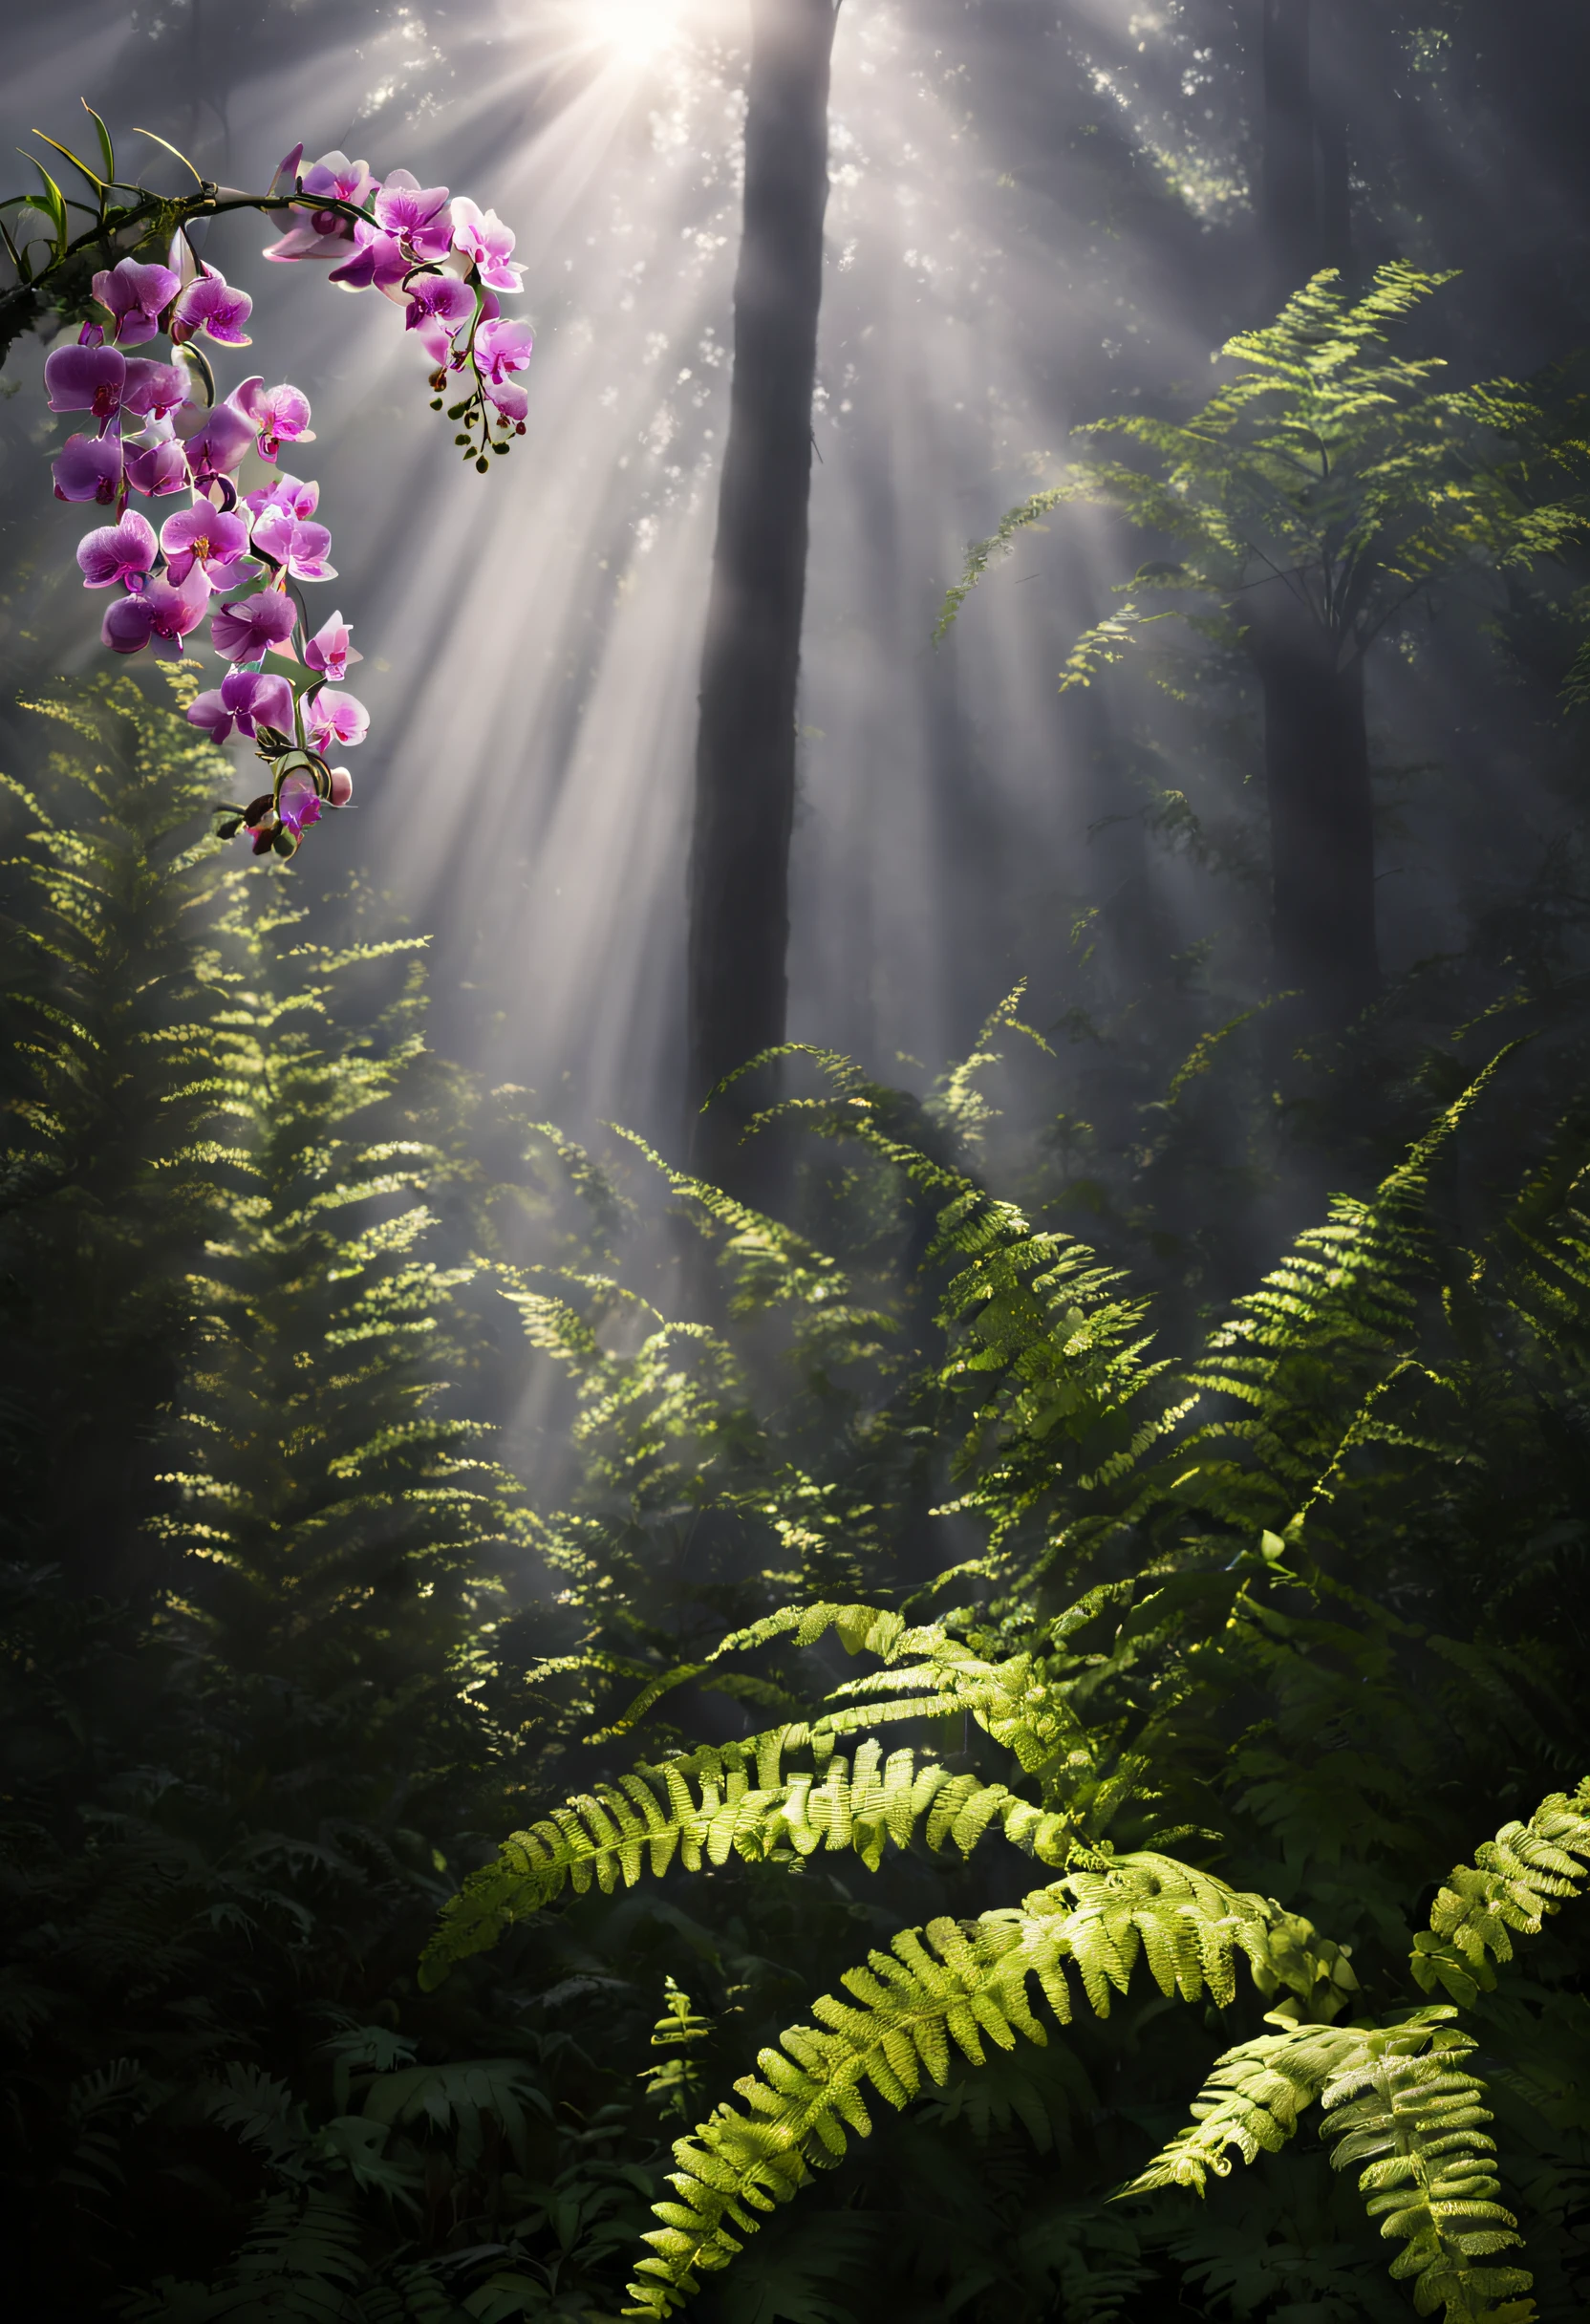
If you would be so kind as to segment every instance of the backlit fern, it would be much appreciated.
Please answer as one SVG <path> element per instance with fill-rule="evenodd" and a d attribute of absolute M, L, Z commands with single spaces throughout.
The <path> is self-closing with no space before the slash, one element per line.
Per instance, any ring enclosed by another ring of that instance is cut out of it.
<path fill-rule="evenodd" d="M 1412 1717 L 1399 1661 L 1424 1657 L 1461 1728 L 1513 1684 L 1490 1642 L 1437 1636 L 1391 1613 L 1347 1579 L 1356 1534 L 1403 1539 L 1438 1466 L 1477 1481 L 1491 1438 L 1457 1429 L 1495 1392 L 1496 1343 L 1453 1328 L 1474 1262 L 1446 1248 L 1432 1219 L 1435 1181 L 1507 1055 L 1459 1096 L 1373 1196 L 1338 1205 L 1185 1365 L 1154 1353 L 1141 1304 L 1082 1246 L 1033 1226 L 939 1158 L 917 1154 L 852 1096 L 818 1116 L 933 1195 L 948 1354 L 936 1372 L 949 1427 L 961 1421 L 955 1510 L 982 1518 L 990 1550 L 964 1573 L 984 1603 L 938 1623 L 879 1605 L 823 1603 L 772 1614 L 649 1685 L 611 1733 L 645 1724 L 666 1694 L 733 1657 L 837 1643 L 875 1667 L 830 1689 L 820 1711 L 738 1741 L 647 1760 L 529 1825 L 463 1885 L 426 1953 L 428 1981 L 569 1892 L 613 1892 L 670 1870 L 788 1864 L 847 1851 L 873 1868 L 1003 1837 L 1061 1875 L 1016 1907 L 935 1919 L 875 1949 L 736 2081 L 737 2096 L 677 2145 L 675 2182 L 632 2290 L 633 2314 L 660 2317 L 697 2297 L 769 2216 L 891 2111 L 913 2108 L 949 2075 L 1119 2005 L 1139 1964 L 1164 1999 L 1268 2014 L 1272 2030 L 1220 2056 L 1188 2132 L 1126 2187 L 1135 2198 L 1220 2179 L 1234 2157 L 1278 2151 L 1315 2105 L 1338 2167 L 1357 2171 L 1368 2219 L 1401 2248 L 1391 2266 L 1421 2312 L 1491 2324 L 1533 2313 L 1523 2267 L 1499 2259 L 1519 2238 L 1493 2160 L 1473 2034 L 1456 2015 L 1495 1981 L 1490 1965 L 1575 1886 L 1583 1804 L 1555 1798 L 1452 1876 L 1412 1957 L 1415 1989 L 1451 1997 L 1410 2009 L 1384 1951 L 1396 1916 L 1368 1898 L 1376 1979 L 1312 1917 L 1201 1868 L 1225 1815 L 1286 1818 L 1340 1847 L 1312 1802 L 1332 1798 L 1362 1852 L 1399 1844 L 1377 1803 L 1398 1789 L 1391 1766 L 1359 1772 L 1330 1724 L 1345 1712 Z M 1550 1282 L 1569 1329 L 1574 1220 L 1536 1196 L 1528 1266 L 1487 1279 L 1506 1333 L 1527 1335 L 1536 1283 Z M 1256 1689 L 1300 1722 L 1289 1762 L 1278 1728 L 1257 1727 L 1222 1768 L 1206 1738 Z M 915 1741 L 889 1748 L 895 1722 L 979 1735 L 996 1763 L 974 1771 Z M 1059 1615 L 1040 1610 L 1061 1574 L 1086 1580 L 1095 1585 Z M 1138 1571 L 1108 1579 L 1107 1557 L 1131 1539 Z"/>

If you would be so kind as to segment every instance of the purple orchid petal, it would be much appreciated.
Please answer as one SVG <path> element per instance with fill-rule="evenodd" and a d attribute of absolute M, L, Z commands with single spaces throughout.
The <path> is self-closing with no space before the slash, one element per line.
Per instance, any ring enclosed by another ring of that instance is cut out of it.
<path fill-rule="evenodd" d="M 194 483 L 201 486 L 230 474 L 239 466 L 253 442 L 253 430 L 247 419 L 226 403 L 216 406 L 199 431 L 186 443 L 188 463 Z"/>
<path fill-rule="evenodd" d="M 452 333 L 444 326 L 425 318 L 413 326 L 417 339 L 427 355 L 434 369 L 440 372 L 462 370 L 464 358 L 458 353 Z"/>
<path fill-rule="evenodd" d="M 186 711 L 187 720 L 208 734 L 213 742 L 219 744 L 228 740 L 233 730 L 234 720 L 225 703 L 220 690 L 210 690 L 197 696 Z"/>
<path fill-rule="evenodd" d="M 362 742 L 369 730 L 369 713 L 355 697 L 324 685 L 305 705 L 306 726 L 320 749 L 334 741 L 346 748 Z"/>
<path fill-rule="evenodd" d="M 254 727 L 267 726 L 290 738 L 295 730 L 294 700 L 291 683 L 279 674 L 251 674 L 251 692 L 247 713 Z M 223 682 L 222 695 L 237 684 L 244 674 L 234 673 Z"/>
<path fill-rule="evenodd" d="M 122 486 L 123 460 L 120 442 L 118 437 L 93 438 L 78 434 L 69 438 L 53 463 L 54 491 L 56 499 L 78 503 L 92 501 L 108 506 L 117 500 Z"/>
<path fill-rule="evenodd" d="M 304 830 L 321 820 L 322 804 L 317 789 L 311 779 L 300 774 L 290 774 L 284 780 L 277 803 L 277 813 L 282 828 L 290 832 L 295 840 L 301 839 Z"/>
<path fill-rule="evenodd" d="M 142 601 L 151 604 L 152 621 L 151 648 L 161 658 L 181 658 L 183 639 L 197 629 L 205 616 L 212 592 L 210 583 L 202 567 L 197 565 L 177 588 L 159 580 L 151 580 L 143 592 Z"/>
<path fill-rule="evenodd" d="M 136 492 L 150 497 L 164 496 L 187 489 L 190 482 L 187 459 L 184 447 L 174 440 L 143 447 L 126 446 L 124 455 L 125 480 Z"/>
<path fill-rule="evenodd" d="M 419 276 L 409 287 L 406 327 L 412 331 L 423 323 L 439 325 L 450 334 L 454 334 L 475 316 L 476 297 L 464 283 L 449 273 Z"/>
<path fill-rule="evenodd" d="M 351 291 L 358 291 L 372 287 L 375 280 L 376 259 L 374 246 L 365 246 L 347 261 L 333 269 L 328 278 L 333 285 Z"/>
<path fill-rule="evenodd" d="M 290 263 L 306 260 L 342 257 L 353 239 L 353 224 L 336 211 L 314 212 L 309 223 L 293 226 L 275 242 L 263 247 L 262 256 L 275 263 Z"/>
<path fill-rule="evenodd" d="M 189 377 L 181 366 L 136 357 L 126 361 L 126 378 L 122 396 L 122 410 L 141 419 L 163 419 L 186 400 Z"/>
<path fill-rule="evenodd" d="M 114 418 L 124 398 L 128 362 L 115 347 L 66 346 L 54 349 L 46 359 L 44 375 L 50 410 L 56 412 L 90 411 L 99 420 Z"/>
<path fill-rule="evenodd" d="M 282 179 L 288 179 L 296 184 L 298 168 L 304 153 L 304 146 L 301 140 L 278 164 L 270 182 L 271 190 Z"/>
<path fill-rule="evenodd" d="M 211 620 L 211 643 L 223 657 L 235 663 L 259 660 L 267 651 L 279 650 L 290 638 L 296 620 L 295 609 L 288 598 L 276 592 L 263 592 L 219 609 Z"/>
<path fill-rule="evenodd" d="M 527 391 L 513 380 L 493 380 L 488 378 L 483 381 L 483 392 L 503 417 L 522 429 L 528 408 Z"/>
<path fill-rule="evenodd" d="M 183 640 L 203 620 L 210 594 L 208 580 L 197 566 L 180 589 L 159 579 L 151 579 L 140 593 L 123 599 L 108 608 L 101 630 L 102 640 L 113 652 L 134 654 L 148 645 L 162 658 L 180 658 Z"/>
<path fill-rule="evenodd" d="M 113 316 L 112 337 L 120 345 L 138 344 L 155 335 L 160 327 L 160 317 L 181 289 L 181 276 L 168 267 L 121 259 L 114 269 L 97 272 L 93 278 L 93 296 Z"/>
<path fill-rule="evenodd" d="M 350 665 L 364 657 L 351 646 L 351 628 L 337 611 L 304 646 L 304 660 L 307 666 L 330 680 L 340 681 L 346 675 Z"/>
<path fill-rule="evenodd" d="M 452 241 L 452 220 L 444 214 L 449 193 L 446 187 L 422 188 L 408 170 L 399 169 L 390 174 L 374 203 L 375 217 L 382 229 L 391 236 L 404 240 L 419 255 L 444 255 Z M 441 249 L 432 252 L 419 249 L 422 237 L 434 242 L 440 234 Z"/>
<path fill-rule="evenodd" d="M 202 265 L 202 271 L 179 295 L 172 312 L 170 335 L 179 344 L 202 333 L 214 342 L 240 347 L 252 343 L 243 328 L 251 312 L 252 301 L 248 294 L 228 285 L 218 271 Z"/>
<path fill-rule="evenodd" d="M 99 527 L 84 536 L 76 550 L 76 560 L 85 577 L 84 587 L 94 589 L 121 585 L 135 590 L 142 587 L 142 579 L 154 567 L 157 550 L 155 529 L 141 514 L 129 510 L 116 526 Z"/>
<path fill-rule="evenodd" d="M 256 549 L 285 567 L 294 579 L 324 580 L 335 577 L 335 570 L 327 561 L 331 537 L 328 527 L 315 523 L 298 521 L 288 509 L 270 506 L 254 521 L 253 543 Z"/>
<path fill-rule="evenodd" d="M 341 200 L 361 207 L 379 187 L 373 179 L 368 163 L 363 160 L 352 161 L 337 149 L 323 156 L 302 175 L 301 189 L 306 195 Z"/>
<path fill-rule="evenodd" d="M 260 377 L 244 382 L 226 400 L 247 418 L 256 432 L 257 446 L 262 458 L 274 462 L 282 441 L 312 441 L 316 439 L 309 426 L 311 405 L 300 390 L 285 381 L 267 391 Z"/>
<path fill-rule="evenodd" d="M 319 487 L 316 481 L 304 482 L 284 473 L 272 484 L 247 496 L 243 505 L 257 515 L 271 509 L 284 509 L 296 518 L 306 520 L 313 515 L 318 505 Z"/>
<path fill-rule="evenodd" d="M 414 263 L 397 239 L 381 234 L 376 228 L 362 223 L 355 230 L 357 248 L 354 256 L 332 271 L 328 280 L 350 290 L 375 287 L 390 297 L 402 297 L 401 285 Z"/>
<path fill-rule="evenodd" d="M 183 582 L 194 562 L 201 564 L 212 581 L 224 587 L 239 576 L 226 570 L 246 556 L 249 544 L 248 527 L 242 518 L 216 509 L 207 500 L 200 500 L 190 508 L 173 514 L 162 526 L 160 538 L 173 582 Z"/>
<path fill-rule="evenodd" d="M 191 721 L 205 728 L 217 742 L 226 742 L 233 729 L 251 739 L 262 724 L 290 736 L 294 729 L 292 687 L 285 678 L 249 671 L 233 671 L 225 678 L 220 689 L 198 697 L 187 714 Z"/>
<path fill-rule="evenodd" d="M 514 294 L 522 290 L 523 267 L 509 262 L 517 238 L 493 210 L 483 213 L 472 201 L 459 197 L 452 202 L 453 247 L 472 261 L 484 284 Z"/>
<path fill-rule="evenodd" d="M 150 643 L 153 617 L 145 593 L 124 597 L 108 607 L 102 623 L 101 641 L 110 651 L 124 655 L 140 652 Z"/>
<path fill-rule="evenodd" d="M 277 264 L 322 258 L 344 258 L 355 238 L 355 223 L 335 209 L 294 204 L 295 223 L 274 243 L 266 247 L 264 255 Z M 362 208 L 379 188 L 364 161 L 350 161 L 341 152 L 333 152 L 310 167 L 297 182 L 300 193 L 323 204 L 335 200 Z"/>
<path fill-rule="evenodd" d="M 526 368 L 531 360 L 534 341 L 529 326 L 520 321 L 494 317 L 483 322 L 475 336 L 473 348 L 474 360 L 483 379 L 499 384 L 509 375 Z"/>

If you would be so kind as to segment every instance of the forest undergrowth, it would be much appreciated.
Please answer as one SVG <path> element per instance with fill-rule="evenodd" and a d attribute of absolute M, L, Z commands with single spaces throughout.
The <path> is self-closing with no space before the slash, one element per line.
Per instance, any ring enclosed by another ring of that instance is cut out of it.
<path fill-rule="evenodd" d="M 281 878 L 230 871 L 203 830 L 218 758 L 124 676 L 47 701 L 58 742 L 4 808 L 0 1446 L 5 1571 L 0 2161 L 17 2314 L 189 2320 L 697 2316 L 705 2324 L 1133 2324 L 1156 2317 L 1571 2319 L 1590 2299 L 1590 1800 L 1581 1668 L 1590 1517 L 1590 1092 L 1579 968 L 1561 931 L 1425 969 L 1298 1083 L 1285 1129 L 1349 1184 L 1246 1293 L 1216 1302 L 1155 1189 L 1213 1188 L 1204 1249 L 1233 1252 L 1272 1130 L 1247 1034 L 1200 1036 L 1094 1214 L 1159 1269 L 1145 1284 L 1072 1235 L 1064 1171 L 1000 1195 L 987 1089 L 1019 1022 L 1014 1001 L 924 1104 L 808 1052 L 796 1227 L 759 1216 L 619 1139 L 601 1159 L 426 1047 L 422 950 L 364 903 L 331 946 Z M 555 1482 L 509 1473 L 493 1424 L 549 1375 Z M 649 1223 L 663 1210 L 714 1259 L 716 1294 L 681 1312 Z"/>

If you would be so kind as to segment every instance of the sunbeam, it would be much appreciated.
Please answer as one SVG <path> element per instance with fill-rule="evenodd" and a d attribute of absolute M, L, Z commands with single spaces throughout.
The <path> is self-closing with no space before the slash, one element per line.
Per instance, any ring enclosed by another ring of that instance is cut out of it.
<path fill-rule="evenodd" d="M 680 37 L 683 0 L 573 0 L 566 10 L 570 42 L 612 52 L 621 59 L 637 64 L 649 63 L 663 54 Z"/>

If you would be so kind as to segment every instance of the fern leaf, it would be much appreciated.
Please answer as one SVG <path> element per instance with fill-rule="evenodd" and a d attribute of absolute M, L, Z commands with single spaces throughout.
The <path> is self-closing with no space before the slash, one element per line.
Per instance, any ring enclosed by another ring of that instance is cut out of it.
<path fill-rule="evenodd" d="M 1548 1797 L 1526 1823 L 1510 1822 L 1477 1851 L 1473 1866 L 1457 1866 L 1440 1891 L 1431 1909 L 1429 1928 L 1415 1936 L 1411 1969 L 1416 1981 L 1427 1993 L 1442 1989 L 1464 2007 L 1496 1985 L 1493 1963 L 1506 1963 L 1514 1954 L 1510 1932 L 1536 1935 L 1562 1900 L 1579 1896 L 1590 1857 L 1590 1778 L 1586 1779 L 1572 1797 L 1559 1794 Z"/>
<path fill-rule="evenodd" d="M 1042 2046 L 1048 2037 L 1028 1995 L 1033 1979 L 1063 2025 L 1075 2014 L 1074 1977 L 1095 2012 L 1107 2015 L 1112 1994 L 1126 1992 L 1141 1957 L 1167 1996 L 1231 1998 L 1233 1952 L 1263 1928 L 1268 1907 L 1171 1859 L 1143 1855 L 1117 1859 L 1103 1870 L 1075 1872 L 1027 1897 L 1019 1909 L 985 1913 L 974 1924 L 941 1920 L 901 1934 L 843 1979 L 849 1999 L 827 1995 L 813 2007 L 818 2025 L 790 2028 L 735 2088 L 745 2109 L 724 2105 L 675 2148 L 674 2199 L 659 2204 L 626 2314 L 665 2318 L 699 2289 L 700 2276 L 728 2265 L 766 2212 L 796 2194 L 812 2173 L 844 2156 L 850 2135 L 868 2136 L 872 2125 L 867 2091 L 896 2109 L 911 2101 L 928 2080 L 943 2085 L 954 2048 L 975 2065 L 983 2063 L 986 2042 L 1009 2051 L 1020 2036 Z"/>
<path fill-rule="evenodd" d="M 1063 1810 L 1042 1810 L 1004 1785 L 951 1772 L 907 1749 L 883 1757 L 876 1741 L 863 1742 L 852 1757 L 836 1747 L 832 1723 L 824 1730 L 799 1726 L 640 1769 L 572 1800 L 505 1842 L 496 1861 L 471 1876 L 446 1908 L 421 1961 L 421 1983 L 433 1990 L 460 1961 L 493 1946 L 507 1926 L 546 1907 L 568 1888 L 584 1895 L 593 1884 L 605 1893 L 665 1873 L 676 1858 L 689 1870 L 728 1861 L 852 1850 L 874 1871 L 888 1846 L 905 1847 L 917 1836 L 935 1852 L 951 1842 L 965 1856 L 994 1828 L 1039 1861 L 1062 1866 L 1078 1836 L 1076 1820 Z M 893 1707 L 917 1717 L 959 1707 L 953 1697 L 935 1697 Z M 785 1772 L 786 1754 L 810 1750 L 822 1764 L 813 1771 Z"/>

